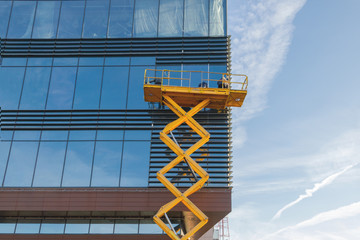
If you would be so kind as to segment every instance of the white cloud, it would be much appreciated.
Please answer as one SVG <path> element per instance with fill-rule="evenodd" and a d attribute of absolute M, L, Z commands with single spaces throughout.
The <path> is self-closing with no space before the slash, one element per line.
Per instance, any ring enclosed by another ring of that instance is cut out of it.
<path fill-rule="evenodd" d="M 277 212 L 272 219 L 273 220 L 278 219 L 284 211 L 291 207 L 295 205 L 304 199 L 312 197 L 313 194 L 322 188 L 330 184 L 338 177 L 344 173 L 348 170 L 354 167 L 357 164 L 353 164 L 348 166 L 344 169 L 329 176 L 323 180 L 319 183 L 316 183 L 312 189 L 307 189 L 305 190 L 305 194 L 300 195 L 295 201 L 293 201 L 286 205 Z"/>
<path fill-rule="evenodd" d="M 360 216 L 360 202 L 357 202 L 332 210 L 320 213 L 313 217 L 309 219 L 299 223 L 293 226 L 286 227 L 266 236 L 260 239 L 266 240 L 277 239 L 275 240 L 288 239 L 296 240 L 299 239 L 314 239 L 319 240 L 324 239 L 347 239 L 345 240 L 359 239 L 356 237 L 360 236 L 360 228 L 359 224 Z M 343 224 L 339 224 L 340 221 Z"/>

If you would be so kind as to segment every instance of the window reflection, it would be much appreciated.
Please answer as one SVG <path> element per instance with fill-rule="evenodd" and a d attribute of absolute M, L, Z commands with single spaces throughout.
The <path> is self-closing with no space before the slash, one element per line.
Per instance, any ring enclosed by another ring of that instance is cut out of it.
<path fill-rule="evenodd" d="M 37 9 L 36 12 L 36 16 L 33 33 L 32 38 L 55 38 L 56 36 L 58 22 L 60 1 L 38 1 Z"/>
<path fill-rule="evenodd" d="M 112 234 L 114 230 L 114 221 L 112 220 L 92 220 L 91 222 L 90 229 L 90 233 L 93 234 Z"/>
<path fill-rule="evenodd" d="M 66 142 L 41 142 L 39 151 L 38 156 L 33 186 L 36 187 L 58 187 L 60 186 L 62 170 L 64 161 Z"/>
<path fill-rule="evenodd" d="M 157 227 L 159 226 L 155 224 L 154 221 L 150 220 L 140 220 L 139 233 L 142 234 L 161 234 L 162 232 L 161 228 Z"/>
<path fill-rule="evenodd" d="M 8 23 L 10 13 L 11 5 L 12 2 L 10 1 L 0 1 L 0 38 L 5 38 L 6 36 L 6 34 Z"/>
<path fill-rule="evenodd" d="M 208 36 L 208 0 L 185 0 L 185 13 L 184 32 L 184 36 Z"/>
<path fill-rule="evenodd" d="M 43 220 L 41 226 L 40 234 L 62 234 L 64 231 L 65 224 L 65 220 Z"/>
<path fill-rule="evenodd" d="M 160 0 L 160 4 L 159 25 L 159 37 L 178 37 L 182 36 L 183 16 L 183 0 Z"/>
<path fill-rule="evenodd" d="M 100 107 L 103 109 L 125 109 L 126 103 L 127 90 L 128 80 L 128 75 L 129 67 L 105 67 L 104 72 L 102 91 L 101 103 Z"/>
<path fill-rule="evenodd" d="M 35 12 L 36 1 L 14 1 L 12 11 L 10 23 L 7 37 L 10 38 L 30 38 L 31 35 L 34 18 Z"/>
<path fill-rule="evenodd" d="M 12 220 L 0 219 L 0 234 L 13 233 L 14 233 L 15 230 L 16 220 Z"/>
<path fill-rule="evenodd" d="M 8 142 L 0 141 L 0 184 L 1 186 L 2 182 L 6 165 L 7 159 L 8 161 L 8 156 L 9 152 L 10 142 Z"/>
<path fill-rule="evenodd" d="M 115 142 L 97 142 L 96 145 L 95 155 L 94 162 L 92 178 L 92 186 L 109 187 L 114 186 L 118 186 L 119 184 L 120 167 L 122 151 L 122 147 L 123 141 L 117 141 Z"/>
<path fill-rule="evenodd" d="M 135 3 L 134 29 L 134 37 L 156 37 L 157 35 L 158 8 L 159 0 L 136 0 Z"/>
<path fill-rule="evenodd" d="M 120 187 L 147 187 L 148 183 L 149 160 L 150 154 L 150 142 L 130 141 L 126 141 L 124 144 L 123 160 L 122 165 Z"/>
<path fill-rule="evenodd" d="M 88 233 L 89 231 L 89 225 L 90 221 L 88 220 L 67 220 L 65 229 L 65 233 L 70 234 L 75 234 Z"/>
<path fill-rule="evenodd" d="M 23 89 L 21 100 L 20 109 L 45 109 L 45 102 L 48 89 L 51 68 L 47 67 L 28 67 L 26 73 Z"/>
<path fill-rule="evenodd" d="M 83 35 L 84 38 L 101 38 L 106 37 L 108 17 L 109 4 L 109 0 L 90 0 L 92 1 L 87 1 L 85 15 Z"/>
<path fill-rule="evenodd" d="M 226 6 L 225 8 L 226 1 L 222 0 L 210 0 L 210 35 L 213 36 L 224 36 L 225 34 L 225 25 L 226 21 L 225 16 L 225 12 Z"/>
<path fill-rule="evenodd" d="M 74 90 L 76 74 L 76 67 L 53 67 L 50 85 L 47 104 L 46 109 L 71 109 L 72 105 Z"/>
<path fill-rule="evenodd" d="M 108 35 L 109 38 L 121 37 L 127 38 L 131 37 L 132 33 L 133 12 L 134 4 L 134 0 L 112 0 L 111 3 L 109 22 Z"/>
<path fill-rule="evenodd" d="M 38 147 L 38 142 L 13 142 L 10 155 L 8 166 L 6 173 L 5 179 L 4 186 L 11 187 L 30 187 L 32 182 L 32 178 L 34 170 L 36 155 Z"/>
<path fill-rule="evenodd" d="M 138 233 L 139 224 L 139 220 L 116 220 L 115 224 L 115 228 L 114 233 L 117 234 L 134 234 Z"/>
<path fill-rule="evenodd" d="M 92 164 L 94 146 L 94 142 L 69 142 L 67 151 L 66 156 L 65 169 L 64 169 L 62 186 L 67 187 L 88 187 L 90 183 L 91 166 Z"/>
<path fill-rule="evenodd" d="M 81 67 L 78 71 L 78 75 L 76 85 L 75 97 L 74 102 L 74 109 L 95 109 L 99 108 L 100 90 L 101 81 L 102 75 L 102 67 Z"/>
<path fill-rule="evenodd" d="M 21 90 L 24 76 L 24 72 L 25 68 L 23 67 L 1 67 L 0 70 L 1 87 L 0 90 L 0 104 L 1 108 L 6 109 L 17 109 L 18 107 L 20 95 Z"/>
<path fill-rule="evenodd" d="M 59 24 L 58 34 L 58 38 L 79 38 L 81 37 L 83 21 L 84 11 L 84 7 L 85 1 L 79 1 L 74 0 L 70 1 L 64 1 L 62 2 L 60 19 Z"/>
<path fill-rule="evenodd" d="M 143 96 L 143 90 L 144 72 L 146 68 L 155 68 L 152 66 L 147 66 L 142 67 L 131 67 L 130 73 L 129 86 L 129 92 L 132 93 L 128 95 L 127 106 L 127 108 L 132 109 L 147 109 L 149 104 L 144 101 L 139 101 L 139 96 Z"/>
<path fill-rule="evenodd" d="M 40 227 L 40 220 L 27 220 L 23 219 L 25 220 L 18 220 L 16 227 L 16 229 L 15 233 L 31 234 L 32 233 L 39 233 Z"/>

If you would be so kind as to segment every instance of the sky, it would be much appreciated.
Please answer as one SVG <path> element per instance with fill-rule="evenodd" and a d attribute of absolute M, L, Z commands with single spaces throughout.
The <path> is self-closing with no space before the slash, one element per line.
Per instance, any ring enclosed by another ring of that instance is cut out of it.
<path fill-rule="evenodd" d="M 360 64 L 360 0 L 228 0 L 228 32 L 232 37 L 232 72 L 246 74 L 249 78 L 248 94 L 242 108 L 232 110 L 233 118 L 233 194 L 232 211 L 229 216 L 231 240 L 354 240 L 360 239 Z"/>

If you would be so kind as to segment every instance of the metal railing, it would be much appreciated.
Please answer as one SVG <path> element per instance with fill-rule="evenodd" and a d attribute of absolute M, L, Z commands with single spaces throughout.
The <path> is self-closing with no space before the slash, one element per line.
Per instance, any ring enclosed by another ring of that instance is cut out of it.
<path fill-rule="evenodd" d="M 144 75 L 144 84 L 150 85 L 171 86 L 179 87 L 196 88 L 226 88 L 234 90 L 241 90 L 246 91 L 248 84 L 248 77 L 243 74 L 239 74 L 219 73 L 215 72 L 193 71 L 167 70 L 146 69 Z"/>

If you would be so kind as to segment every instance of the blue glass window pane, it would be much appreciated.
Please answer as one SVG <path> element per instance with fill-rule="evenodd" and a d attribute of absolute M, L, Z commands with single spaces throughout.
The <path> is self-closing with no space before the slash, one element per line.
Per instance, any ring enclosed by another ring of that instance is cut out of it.
<path fill-rule="evenodd" d="M 104 58 L 102 57 L 80 57 L 79 62 L 79 66 L 103 66 L 104 60 Z"/>
<path fill-rule="evenodd" d="M 105 66 L 124 65 L 129 65 L 130 59 L 129 57 L 106 57 L 105 62 Z"/>
<path fill-rule="evenodd" d="M 119 180 L 121 159 L 122 151 L 122 141 L 117 141 L 115 142 L 97 142 L 96 146 L 93 171 L 92 180 L 92 186 L 107 187 L 113 187 L 119 185 Z"/>
<path fill-rule="evenodd" d="M 14 233 L 15 230 L 16 220 L 11 220 L 1 219 L 0 222 L 0 234 L 13 233 Z"/>
<path fill-rule="evenodd" d="M 93 220 L 91 221 L 90 230 L 90 234 L 113 234 L 114 228 L 114 221 L 112 220 Z"/>
<path fill-rule="evenodd" d="M 109 0 L 88 0 L 86 6 L 83 35 L 84 38 L 102 38 L 106 37 L 107 29 L 108 18 L 109 4 Z"/>
<path fill-rule="evenodd" d="M 191 75 L 191 87 L 199 87 L 200 84 L 202 80 L 207 80 L 209 76 L 208 77 L 209 68 L 208 64 L 203 64 L 205 65 L 184 65 L 183 68 L 184 71 L 198 71 L 196 72 L 192 72 Z"/>
<path fill-rule="evenodd" d="M 38 5 L 37 7 L 35 20 L 32 38 L 54 38 L 56 37 L 58 21 L 59 13 L 60 2 L 58 1 L 38 1 Z"/>
<path fill-rule="evenodd" d="M 2 61 L 2 66 L 26 66 L 27 58 L 3 58 Z"/>
<path fill-rule="evenodd" d="M 40 58 L 28 58 L 28 66 L 51 66 L 52 64 L 52 58 L 46 58 L 42 57 Z"/>
<path fill-rule="evenodd" d="M 126 131 L 125 132 L 125 140 L 145 140 L 150 141 L 151 139 L 150 140 L 151 131 L 141 130 L 128 130 Z"/>
<path fill-rule="evenodd" d="M 74 109 L 99 109 L 100 92 L 100 88 L 102 75 L 102 68 L 98 67 L 81 67 L 78 71 L 78 76 L 76 84 L 76 89 L 74 103 Z"/>
<path fill-rule="evenodd" d="M 50 85 L 47 104 L 46 109 L 71 109 L 73 100 L 74 91 L 76 75 L 76 67 L 53 67 Z"/>
<path fill-rule="evenodd" d="M 130 141 L 124 142 L 123 160 L 121 172 L 121 178 L 120 187 L 147 187 L 148 185 L 149 157 L 150 159 L 150 142 Z"/>
<path fill-rule="evenodd" d="M 49 67 L 28 67 L 26 73 L 20 106 L 20 109 L 45 109 L 45 103 L 48 89 L 49 85 L 50 72 L 51 68 Z"/>
<path fill-rule="evenodd" d="M 90 183 L 91 166 L 92 164 L 94 146 L 94 142 L 69 142 L 66 157 L 66 161 L 65 166 L 62 186 L 67 187 L 88 187 Z"/>
<path fill-rule="evenodd" d="M 0 131 L 0 136 L 1 140 L 10 140 L 12 139 L 13 131 L 6 131 L 2 130 L 4 131 Z"/>
<path fill-rule="evenodd" d="M 101 109 L 125 109 L 126 103 L 127 90 L 128 80 L 128 75 L 129 67 L 105 67 L 104 72 L 102 91 L 101 100 Z"/>
<path fill-rule="evenodd" d="M 135 3 L 134 29 L 134 37 L 156 37 L 157 35 L 158 12 L 158 8 L 159 0 L 136 0 Z"/>
<path fill-rule="evenodd" d="M 11 6 L 12 1 L 0 1 L 0 38 L 4 38 L 6 37 L 6 33 L 8 25 L 9 18 Z"/>
<path fill-rule="evenodd" d="M 53 65 L 56 66 L 77 66 L 78 64 L 78 58 L 76 57 L 56 57 L 58 58 L 54 58 L 54 60 Z"/>
<path fill-rule="evenodd" d="M 111 38 L 121 37 L 126 38 L 130 38 L 132 33 L 133 14 L 134 4 L 134 0 L 112 0 L 111 3 L 110 13 L 109 26 L 108 37 Z"/>
<path fill-rule="evenodd" d="M 19 187 L 30 187 L 31 185 L 35 162 L 38 145 L 38 142 L 14 142 L 12 145 L 9 162 L 8 164 L 8 168 L 6 173 L 4 186 Z"/>
<path fill-rule="evenodd" d="M 26 131 L 17 130 L 14 134 L 14 140 L 39 140 L 40 136 L 40 131 Z"/>
<path fill-rule="evenodd" d="M 148 103 L 142 100 L 143 93 L 144 73 L 146 68 L 154 68 L 153 66 L 150 66 L 146 67 L 131 67 L 130 73 L 129 86 L 129 91 L 127 103 L 127 108 L 130 109 L 148 109 Z M 138 100 L 141 99 L 141 101 Z"/>
<path fill-rule="evenodd" d="M 60 187 L 61 177 L 63 166 L 64 158 L 65 154 L 66 142 L 41 142 L 40 145 L 35 173 L 33 186 L 38 187 Z"/>
<path fill-rule="evenodd" d="M 35 12 L 36 1 L 14 1 L 13 6 L 10 23 L 7 37 L 10 38 L 30 38 L 32 30 Z"/>
<path fill-rule="evenodd" d="M 168 80 L 166 79 L 163 80 L 163 84 L 167 85 L 176 86 L 189 86 L 189 81 L 184 79 L 188 79 L 190 75 L 188 73 L 176 72 L 157 71 L 156 73 L 156 77 L 160 77 L 162 76 L 172 78 Z M 177 71 L 181 71 L 181 65 L 157 65 L 156 68 L 158 70 L 166 70 Z"/>
<path fill-rule="evenodd" d="M 46 219 L 42 221 L 40 233 L 43 234 L 61 234 L 64 232 L 65 222 L 64 220 L 46 220 Z"/>
<path fill-rule="evenodd" d="M 64 1 L 62 2 L 60 18 L 59 25 L 58 34 L 57 38 L 80 38 L 82 33 L 83 19 L 84 13 L 85 1 L 78 1 L 72 0 L 74 1 Z"/>
<path fill-rule="evenodd" d="M 0 141 L 0 183 L 2 183 L 3 178 L 7 160 L 8 160 L 8 156 L 9 152 L 10 142 L 8 142 Z M 1 229 L 0 232 L 1 234 Z"/>
<path fill-rule="evenodd" d="M 183 6 L 184 0 L 160 0 L 160 4 L 159 25 L 159 37 L 181 37 L 183 34 Z"/>
<path fill-rule="evenodd" d="M 142 234 L 161 234 L 162 232 L 161 228 L 160 228 L 155 224 L 153 220 L 140 220 L 139 233 Z"/>
<path fill-rule="evenodd" d="M 122 130 L 98 130 L 97 135 L 97 140 L 123 140 L 123 135 L 124 131 Z"/>
<path fill-rule="evenodd" d="M 44 131 L 43 129 L 42 134 L 42 140 L 67 140 L 68 132 L 69 131 Z"/>
<path fill-rule="evenodd" d="M 155 57 L 132 57 L 131 60 L 131 65 L 155 65 L 155 61 L 156 61 Z"/>
<path fill-rule="evenodd" d="M 222 74 L 220 73 L 225 73 L 227 72 L 227 68 L 226 64 L 222 64 L 214 65 L 216 64 L 211 64 L 210 67 L 210 71 L 211 72 L 209 75 L 210 80 L 214 80 L 209 82 L 211 83 L 210 84 L 209 87 L 218 87 L 217 85 L 217 81 L 215 80 L 218 80 L 222 79 Z"/>
<path fill-rule="evenodd" d="M 94 130 L 76 130 L 72 130 L 74 131 L 70 131 L 69 138 L 69 140 L 90 140 L 94 141 L 95 139 L 96 131 Z"/>
<path fill-rule="evenodd" d="M 0 104 L 1 108 L 6 109 L 18 109 L 19 102 L 22 85 L 24 76 L 24 72 L 25 68 L 23 67 L 1 67 L 0 70 L 1 87 L 0 90 Z"/>
<path fill-rule="evenodd" d="M 225 11 L 226 9 L 225 5 L 226 1 L 224 0 L 210 0 L 210 36 L 225 36 L 225 30 L 226 24 L 225 26 L 226 20 L 226 15 Z"/>
<path fill-rule="evenodd" d="M 40 220 L 18 220 L 18 222 L 16 226 L 16 230 L 15 233 L 28 234 L 35 233 L 39 233 L 40 225 Z"/>
<path fill-rule="evenodd" d="M 114 233 L 117 234 L 137 234 L 138 232 L 139 224 L 139 220 L 116 220 Z"/>
<path fill-rule="evenodd" d="M 184 32 L 184 36 L 208 36 L 208 0 L 185 0 L 185 13 Z"/>
<path fill-rule="evenodd" d="M 68 234 L 75 234 L 88 233 L 89 231 L 89 225 L 90 221 L 88 220 L 67 220 L 65 229 L 65 233 Z"/>

